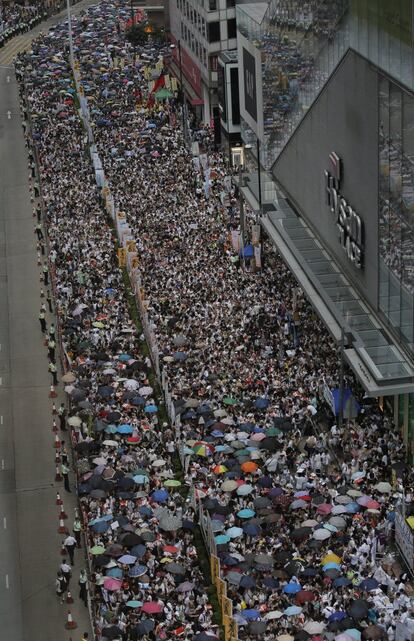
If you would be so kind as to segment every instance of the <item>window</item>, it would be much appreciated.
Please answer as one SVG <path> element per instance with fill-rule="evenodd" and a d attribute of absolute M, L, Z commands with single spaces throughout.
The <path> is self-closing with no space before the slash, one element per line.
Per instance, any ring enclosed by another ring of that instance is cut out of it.
<path fill-rule="evenodd" d="M 212 22 L 208 23 L 208 41 L 211 43 L 220 41 L 220 22 L 218 21 L 214 21 L 216 22 Z"/>
<path fill-rule="evenodd" d="M 218 59 L 217 55 L 213 55 L 209 57 L 209 69 L 212 71 L 217 71 L 218 65 Z"/>
<path fill-rule="evenodd" d="M 232 117 L 232 121 L 234 125 L 240 125 L 240 117 L 239 94 L 238 69 L 237 66 L 230 69 L 230 81 L 231 99 Z"/>
<path fill-rule="evenodd" d="M 227 20 L 228 38 L 237 38 L 237 34 L 236 19 L 234 18 L 232 19 Z"/>
<path fill-rule="evenodd" d="M 230 8 L 235 6 L 235 0 L 227 0 L 227 8 Z"/>
<path fill-rule="evenodd" d="M 208 8 L 210 11 L 214 11 L 217 10 L 217 0 L 208 0 Z"/>

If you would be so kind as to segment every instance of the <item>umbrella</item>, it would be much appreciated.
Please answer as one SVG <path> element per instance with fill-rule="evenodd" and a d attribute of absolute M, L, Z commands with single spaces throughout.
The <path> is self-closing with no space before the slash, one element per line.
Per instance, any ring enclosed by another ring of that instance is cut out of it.
<path fill-rule="evenodd" d="M 274 559 L 270 556 L 265 554 L 259 554 L 254 556 L 254 562 L 258 565 L 272 567 L 274 563 Z"/>
<path fill-rule="evenodd" d="M 343 517 L 339 516 L 334 516 L 329 519 L 329 524 L 330 524 L 341 530 L 346 528 L 346 521 Z"/>
<path fill-rule="evenodd" d="M 296 594 L 300 592 L 302 588 L 301 587 L 298 583 L 289 583 L 284 586 L 283 591 L 284 593 L 289 594 Z"/>
<path fill-rule="evenodd" d="M 283 612 L 276 610 L 272 611 L 271 611 L 265 614 L 264 618 L 267 620 L 275 620 L 280 618 L 283 616 Z M 287 635 L 285 636 L 289 636 L 291 635 Z"/>
<path fill-rule="evenodd" d="M 93 546 L 90 551 L 92 555 L 100 555 L 104 553 L 105 552 L 105 548 L 102 546 Z"/>
<path fill-rule="evenodd" d="M 224 492 L 231 492 L 238 488 L 238 484 L 237 481 L 233 480 L 227 480 L 222 483 L 221 488 Z"/>
<path fill-rule="evenodd" d="M 321 565 L 325 565 L 329 563 L 339 563 L 341 562 L 341 558 L 337 555 L 333 553 L 329 553 L 322 559 L 321 564 Z"/>
<path fill-rule="evenodd" d="M 231 527 L 226 531 L 226 535 L 230 537 L 231 539 L 236 538 L 237 538 L 243 535 L 243 529 L 239 527 Z"/>
<path fill-rule="evenodd" d="M 252 510 L 248 508 L 245 508 L 237 512 L 237 516 L 242 519 L 247 519 L 251 518 L 255 516 L 255 512 Z"/>
<path fill-rule="evenodd" d="M 165 570 L 173 574 L 185 574 L 186 570 L 184 566 L 180 564 L 174 562 L 170 562 L 165 565 Z"/>
<path fill-rule="evenodd" d="M 239 486 L 236 493 L 240 496 L 245 496 L 251 493 L 254 489 L 252 485 L 246 484 L 244 484 Z"/>
<path fill-rule="evenodd" d="M 360 641 L 361 639 L 361 632 L 355 628 L 345 629 L 345 633 L 350 636 L 356 641 Z"/>
<path fill-rule="evenodd" d="M 295 616 L 301 613 L 302 612 L 302 608 L 298 606 L 294 605 L 289 607 L 284 610 L 283 614 L 287 616 Z M 281 638 L 279 637 L 278 637 L 279 639 Z"/>
<path fill-rule="evenodd" d="M 304 603 L 313 601 L 315 598 L 315 594 L 312 592 L 308 590 L 300 590 L 296 595 L 296 602 L 300 605 Z"/>
<path fill-rule="evenodd" d="M 67 422 L 68 424 L 69 425 L 73 427 L 80 427 L 82 423 L 82 419 L 78 416 L 73 416 L 69 418 Z"/>
<path fill-rule="evenodd" d="M 327 539 L 331 536 L 331 532 L 329 530 L 322 528 L 313 531 L 312 537 L 317 541 L 322 541 Z"/>
<path fill-rule="evenodd" d="M 249 632 L 254 635 L 260 635 L 264 633 L 266 629 L 266 621 L 254 621 L 249 624 Z"/>
<path fill-rule="evenodd" d="M 159 525 L 160 529 L 167 531 L 175 531 L 182 527 L 182 519 L 178 517 L 171 514 L 169 514 L 161 518 Z"/>
<path fill-rule="evenodd" d="M 142 612 L 145 612 L 151 614 L 155 614 L 159 613 L 163 611 L 164 605 L 162 602 L 148 601 L 142 606 Z"/>
<path fill-rule="evenodd" d="M 122 633 L 119 627 L 115 625 L 111 625 L 113 626 L 105 627 L 102 630 L 102 636 L 107 639 L 110 640 L 117 639 L 122 637 Z"/>
<path fill-rule="evenodd" d="M 129 600 L 131 601 L 127 601 L 126 606 L 132 608 L 138 608 L 142 606 L 144 604 L 140 601 L 136 600 Z"/>
<path fill-rule="evenodd" d="M 194 583 L 187 581 L 185 581 L 178 586 L 177 591 L 180 592 L 189 592 L 194 589 L 195 585 Z"/>
<path fill-rule="evenodd" d="M 240 613 L 244 619 L 250 620 L 259 619 L 260 617 L 260 613 L 258 610 L 254 609 L 245 609 L 240 612 Z"/>
<path fill-rule="evenodd" d="M 388 482 L 379 482 L 378 484 L 374 486 L 380 493 L 391 493 L 392 491 L 392 487 L 390 483 Z"/>
<path fill-rule="evenodd" d="M 226 544 L 231 540 L 229 535 L 224 534 L 219 535 L 215 536 L 215 541 L 217 545 L 222 545 Z"/>
<path fill-rule="evenodd" d="M 241 466 L 242 471 L 247 472 L 245 473 L 250 473 L 254 472 L 258 469 L 258 465 L 252 461 L 248 461 L 244 463 Z"/>
<path fill-rule="evenodd" d="M 153 620 L 149 619 L 141 619 L 141 621 L 139 622 L 135 628 L 136 634 L 139 636 L 144 636 L 146 635 L 153 630 L 155 626 L 155 622 Z"/>
<path fill-rule="evenodd" d="M 362 638 L 371 640 L 376 641 L 383 638 L 387 638 L 387 633 L 385 629 L 381 626 L 377 625 L 369 625 L 363 629 L 362 634 Z M 352 640 L 353 641 L 353 637 L 350 637 Z"/>
<path fill-rule="evenodd" d="M 348 586 L 352 584 L 352 581 L 349 579 L 345 577 L 339 577 L 333 580 L 333 587 L 344 587 Z"/>
<path fill-rule="evenodd" d="M 169 494 L 167 490 L 161 489 L 160 489 L 153 491 L 150 497 L 153 501 L 158 502 L 158 503 L 167 501 L 169 497 Z"/>
<path fill-rule="evenodd" d="M 369 591 L 377 589 L 379 585 L 379 582 L 375 579 L 371 577 L 371 578 L 364 579 L 359 585 L 360 588 L 366 591 Z"/>
<path fill-rule="evenodd" d="M 122 581 L 109 577 L 104 580 L 104 588 L 108 590 L 109 591 L 118 591 L 122 586 Z"/>
<path fill-rule="evenodd" d="M 70 371 L 69 371 L 62 376 L 62 381 L 65 383 L 72 383 L 76 381 L 76 377 L 74 373 Z"/>
<path fill-rule="evenodd" d="M 312 621 L 308 621 L 304 626 L 303 629 L 307 632 L 312 635 L 316 635 L 321 634 L 324 632 L 325 628 L 325 624 L 321 622 Z"/>
<path fill-rule="evenodd" d="M 367 616 L 369 607 L 367 601 L 358 599 L 352 603 L 348 609 L 349 616 L 353 618 L 358 620 L 363 619 Z"/>
<path fill-rule="evenodd" d="M 128 575 L 133 578 L 134 577 L 138 577 L 142 576 L 146 573 L 147 569 L 148 568 L 144 565 L 135 565 L 129 569 Z"/>
<path fill-rule="evenodd" d="M 122 556 L 117 559 L 118 563 L 123 564 L 132 565 L 136 562 L 136 558 L 135 556 L 126 554 Z"/>

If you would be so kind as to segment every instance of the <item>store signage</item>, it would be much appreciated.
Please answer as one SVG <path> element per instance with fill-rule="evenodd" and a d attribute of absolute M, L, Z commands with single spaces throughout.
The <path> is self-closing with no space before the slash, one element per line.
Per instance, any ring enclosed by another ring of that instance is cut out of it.
<path fill-rule="evenodd" d="M 324 171 L 326 202 L 333 215 L 338 231 L 338 235 L 339 241 L 348 258 L 356 268 L 361 269 L 363 266 L 364 250 L 364 236 L 363 221 L 360 217 L 341 193 L 341 183 L 343 171 L 342 162 L 334 151 L 329 155 L 330 169 Z"/>
<path fill-rule="evenodd" d="M 254 56 L 243 47 L 243 66 L 244 82 L 245 104 L 245 108 L 249 115 L 257 122 L 257 105 L 256 82 L 256 64 Z"/>

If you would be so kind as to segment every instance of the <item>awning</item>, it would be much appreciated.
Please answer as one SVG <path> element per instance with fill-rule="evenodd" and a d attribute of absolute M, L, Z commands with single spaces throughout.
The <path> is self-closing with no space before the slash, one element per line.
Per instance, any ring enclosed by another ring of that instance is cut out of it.
<path fill-rule="evenodd" d="M 189 103 L 193 106 L 199 106 L 204 104 L 203 100 L 196 92 L 186 77 L 183 69 L 182 77 L 183 79 L 183 87 L 185 95 Z M 170 70 L 177 80 L 178 84 L 180 83 L 180 71 L 179 67 L 176 63 L 172 57 L 171 57 L 168 64 Z"/>
<path fill-rule="evenodd" d="M 314 308 L 338 343 L 341 339 L 342 327 L 346 337 L 344 356 L 369 396 L 381 396 L 414 392 L 414 366 L 382 324 L 380 318 L 369 308 L 337 264 L 302 218 L 295 213 L 285 200 L 279 198 L 279 210 L 269 212 L 262 216 L 261 223 L 299 283 Z"/>

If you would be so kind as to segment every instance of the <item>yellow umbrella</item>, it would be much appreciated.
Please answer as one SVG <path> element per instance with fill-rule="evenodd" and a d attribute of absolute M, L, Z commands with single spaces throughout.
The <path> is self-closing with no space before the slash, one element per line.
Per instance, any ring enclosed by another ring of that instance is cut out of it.
<path fill-rule="evenodd" d="M 341 563 L 341 558 L 335 554 L 334 553 L 330 553 L 325 556 L 321 562 L 321 565 L 325 565 L 332 562 L 333 563 Z"/>

